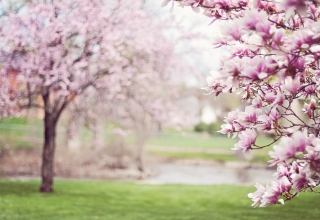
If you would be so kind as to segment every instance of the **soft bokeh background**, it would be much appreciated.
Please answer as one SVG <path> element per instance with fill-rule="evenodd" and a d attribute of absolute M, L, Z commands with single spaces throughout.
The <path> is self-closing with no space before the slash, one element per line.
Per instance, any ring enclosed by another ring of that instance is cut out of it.
<path fill-rule="evenodd" d="M 206 85 L 206 77 L 210 75 L 210 70 L 218 69 L 219 59 L 228 51 L 214 50 L 210 42 L 217 30 L 214 24 L 210 25 L 211 19 L 187 9 L 165 7 L 161 9 L 161 1 L 141 1 L 141 7 L 151 15 L 152 22 L 166 24 L 169 28 L 163 28 L 163 36 L 167 37 L 171 57 L 170 61 L 159 62 L 162 67 L 168 64 L 165 70 L 166 75 L 161 79 L 163 73 L 157 69 L 156 75 L 149 75 L 139 78 L 139 71 L 122 84 L 118 78 L 108 78 L 100 83 L 109 83 L 107 90 L 90 88 L 77 97 L 62 114 L 57 127 L 56 148 L 54 164 L 55 190 L 53 194 L 44 196 L 37 193 L 39 183 L 43 142 L 43 109 L 28 108 L 21 111 L 18 116 L 2 118 L 0 122 L 0 219 L 235 219 L 280 219 L 285 218 L 298 219 L 288 211 L 296 208 L 298 213 L 304 213 L 303 202 L 312 200 L 311 204 L 317 204 L 314 196 L 304 197 L 298 202 L 286 205 L 285 209 L 273 208 L 269 210 L 253 211 L 246 195 L 252 188 L 245 187 L 258 181 L 262 183 L 272 179 L 273 170 L 267 167 L 268 149 L 246 155 L 230 150 L 236 140 L 217 133 L 228 111 L 237 108 L 244 108 L 247 103 L 241 103 L 236 95 L 214 97 L 206 94 L 201 88 Z M 2 0 L 0 6 L 3 18 L 11 8 L 24 14 L 23 1 L 18 0 L 10 1 Z M 319 208 L 312 205 L 313 212 L 308 212 L 309 218 L 316 218 L 319 214 Z M 156 45 L 158 33 L 148 32 L 146 27 L 146 32 Z M 264 143 L 270 142 L 269 136 L 263 136 L 257 141 Z M 108 97 L 113 89 L 120 89 L 112 98 Z M 138 98 L 134 99 L 127 94 L 133 94 Z"/>
<path fill-rule="evenodd" d="M 176 173 L 180 173 L 179 166 L 168 169 L 158 168 L 154 161 L 162 162 L 181 160 L 185 163 L 193 165 L 199 163 L 221 165 L 236 162 L 244 161 L 240 167 L 264 167 L 267 160 L 267 152 L 261 152 L 251 155 L 244 155 L 240 152 L 236 153 L 230 150 L 236 140 L 228 138 L 217 133 L 227 112 L 232 109 L 245 106 L 237 96 L 224 96 L 216 97 L 208 95 L 201 89 L 206 83 L 206 77 L 210 75 L 210 70 L 217 70 L 221 57 L 226 51 L 214 49 L 211 44 L 212 36 L 218 31 L 214 24 L 210 25 L 211 19 L 187 9 L 166 7 L 161 8 L 157 1 L 145 1 L 142 6 L 156 23 L 171 21 L 175 23 L 164 30 L 164 35 L 170 37 L 174 44 L 174 57 L 177 67 L 169 79 L 175 83 L 170 85 L 177 87 L 174 93 L 168 92 L 165 96 L 171 106 L 155 113 L 149 118 L 145 118 L 146 108 L 129 104 L 128 98 L 121 93 L 117 95 L 119 99 L 110 99 L 104 95 L 109 94 L 108 90 L 97 91 L 90 89 L 76 98 L 62 115 L 57 128 L 57 149 L 55 163 L 55 170 L 56 176 L 81 178 L 147 178 L 154 177 L 155 173 L 167 170 L 177 169 Z M 3 118 L 0 123 L 1 135 L 1 151 L 3 156 L 1 174 L 5 176 L 39 176 L 40 170 L 43 135 L 42 121 L 44 116 L 43 110 L 29 108 L 21 112 L 19 118 Z M 11 5 L 2 1 L 3 14 L 11 8 L 18 9 L 20 14 L 26 13 L 22 1 L 13 1 Z M 152 97 L 139 100 L 142 104 L 155 104 L 160 94 L 155 93 L 148 96 Z M 208 175 L 204 172 L 203 179 L 218 179 L 211 181 L 222 182 L 217 175 Z M 166 114 L 170 111 L 170 116 L 163 119 L 157 119 L 159 114 Z M 173 182 L 186 182 L 180 174 Z M 158 86 L 160 90 L 169 90 L 165 83 Z M 193 178 L 187 171 L 195 168 L 186 168 L 186 178 Z M 225 182 L 232 182 L 235 177 L 226 178 Z M 263 143 L 268 141 L 268 137 L 261 137 Z M 122 86 L 129 91 L 132 86 L 130 81 L 130 86 Z M 150 33 L 150 37 L 156 38 L 155 34 Z M 118 82 L 117 88 L 123 84 Z M 143 78 L 139 81 L 149 80 Z M 247 181 L 245 177 L 241 181 Z M 140 81 L 139 87 L 143 86 Z M 230 165 L 236 167 L 239 165 Z"/>

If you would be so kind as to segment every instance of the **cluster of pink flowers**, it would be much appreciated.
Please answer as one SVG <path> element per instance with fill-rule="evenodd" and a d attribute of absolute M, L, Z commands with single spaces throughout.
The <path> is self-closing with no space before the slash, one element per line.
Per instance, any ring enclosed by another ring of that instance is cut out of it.
<path fill-rule="evenodd" d="M 248 103 L 244 110 L 238 109 L 229 113 L 220 132 L 234 137 L 239 136 L 239 141 L 232 149 L 246 151 L 272 146 L 276 143 L 269 155 L 273 158 L 270 162 L 271 166 L 276 165 L 278 169 L 275 180 L 265 187 L 259 184 L 256 185 L 257 191 L 248 195 L 253 201 L 253 206 L 259 206 L 263 207 L 293 199 L 300 191 L 311 190 L 320 184 L 320 138 L 320 109 L 318 103 L 320 99 L 319 91 L 320 85 L 320 65 L 318 61 L 320 56 L 320 12 L 319 1 L 286 0 L 282 1 L 255 0 L 203 0 L 171 0 L 172 4 L 176 3 L 183 7 L 190 6 L 197 12 L 202 10 L 204 14 L 212 18 L 220 28 L 215 38 L 214 45 L 225 48 L 230 52 L 230 56 L 221 62 L 219 71 L 208 78 L 208 86 L 204 88 L 208 93 L 218 95 L 222 93 L 236 92 L 242 94 L 242 99 Z M 255 142 L 259 133 L 272 133 L 275 139 L 268 145 L 260 146 Z"/>
<path fill-rule="evenodd" d="M 0 118 L 14 115 L 18 112 L 17 105 L 17 98 L 20 92 L 16 90 L 17 89 L 12 88 L 11 81 L 13 77 L 14 76 L 10 76 L 10 73 L 7 73 L 3 71 L 0 71 Z"/>
<path fill-rule="evenodd" d="M 106 99 L 110 101 L 127 94 L 124 88 L 138 86 L 131 91 L 135 94 L 145 93 L 150 94 L 156 87 L 150 87 L 149 81 L 166 81 L 183 65 L 177 57 L 174 50 L 174 40 L 165 37 L 164 31 L 175 26 L 154 20 L 150 12 L 141 8 L 141 4 L 133 0 L 127 1 L 112 1 L 107 4 L 100 0 L 56 0 L 51 3 L 40 1 L 26 3 L 24 7 L 25 12 L 17 13 L 9 11 L 6 16 L 1 17 L 0 34 L 1 43 L 0 58 L 0 104 L 1 110 L 0 117 L 10 115 L 20 107 L 44 107 L 38 103 L 37 95 L 50 94 L 55 101 L 51 107 L 57 109 L 64 107 L 90 87 L 107 90 Z M 166 108 L 153 100 L 149 100 L 149 104 L 146 108 L 151 113 L 163 120 L 164 116 L 160 116 L 157 111 L 164 115 Z M 11 71 L 18 76 L 10 82 L 10 77 L 6 75 Z M 172 86 L 173 91 L 176 86 Z"/>
<path fill-rule="evenodd" d="M 274 146 L 269 155 L 274 159 L 270 161 L 271 165 L 277 165 L 277 171 L 275 174 L 275 180 L 265 187 L 260 184 L 256 184 L 257 191 L 248 195 L 253 201 L 253 206 L 258 206 L 263 207 L 274 204 L 281 203 L 283 204 L 284 200 L 288 200 L 298 195 L 300 191 L 307 189 L 313 189 L 320 184 L 320 139 L 309 133 L 306 130 L 302 132 L 298 131 L 294 132 L 291 137 L 282 137 L 279 144 Z"/>

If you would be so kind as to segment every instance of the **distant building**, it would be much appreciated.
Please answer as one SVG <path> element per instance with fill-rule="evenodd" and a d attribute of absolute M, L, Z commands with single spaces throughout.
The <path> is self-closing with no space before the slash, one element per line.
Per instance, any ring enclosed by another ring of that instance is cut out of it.
<path fill-rule="evenodd" d="M 206 124 L 210 124 L 217 121 L 217 117 L 215 112 L 212 106 L 208 104 L 206 104 L 202 109 L 200 117 L 200 121 L 206 123 Z"/>

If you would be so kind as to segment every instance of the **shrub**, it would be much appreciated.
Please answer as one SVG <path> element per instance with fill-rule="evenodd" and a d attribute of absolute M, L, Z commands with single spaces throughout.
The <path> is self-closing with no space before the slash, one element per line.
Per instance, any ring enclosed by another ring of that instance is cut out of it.
<path fill-rule="evenodd" d="M 195 124 L 194 131 L 201 133 L 199 132 L 203 132 L 207 131 L 207 129 L 208 125 L 202 122 L 198 123 L 196 126 Z"/>

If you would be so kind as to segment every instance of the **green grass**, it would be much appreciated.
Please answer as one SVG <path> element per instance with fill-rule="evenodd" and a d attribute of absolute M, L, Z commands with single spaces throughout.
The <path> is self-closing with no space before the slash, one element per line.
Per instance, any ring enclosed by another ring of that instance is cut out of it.
<path fill-rule="evenodd" d="M 164 134 L 159 136 L 153 137 L 148 140 L 147 144 L 151 146 L 162 146 L 185 147 L 189 148 L 193 147 L 200 148 L 216 148 L 229 149 L 233 147 L 233 146 L 238 140 L 237 138 L 231 139 L 233 138 L 227 138 L 227 136 L 218 135 L 214 136 L 211 136 L 205 133 L 198 133 L 190 132 L 183 135 L 178 133 L 168 133 L 164 132 Z M 257 143 L 260 145 L 265 145 L 271 143 L 271 139 L 267 137 L 262 136 L 258 138 Z"/>
<path fill-rule="evenodd" d="M 35 118 L 2 118 L 0 121 L 0 147 L 19 148 L 31 148 L 40 145 L 42 141 L 42 133 L 43 135 L 42 126 L 42 120 Z"/>
<path fill-rule="evenodd" d="M 42 146 L 43 140 L 43 132 L 44 134 L 43 125 L 43 120 L 33 117 L 26 118 L 22 117 L 20 118 L 4 118 L 0 119 L 0 148 L 31 148 L 35 147 Z M 84 147 L 91 146 L 94 138 L 93 133 L 88 127 L 88 125 L 84 124 L 80 131 L 81 133 L 81 142 Z M 61 121 L 57 128 L 57 143 L 64 146 L 66 137 L 66 127 L 65 122 Z M 112 128 L 117 128 L 118 126 L 112 123 L 106 123 L 105 128 L 105 140 L 107 144 L 110 141 Z"/>
<path fill-rule="evenodd" d="M 147 144 L 151 146 L 185 147 L 190 148 L 190 147 L 203 148 L 219 148 L 230 149 L 237 141 L 237 139 L 228 138 L 225 136 L 219 134 L 212 136 L 206 133 L 198 133 L 188 130 L 182 130 L 181 132 L 171 129 L 165 129 L 162 134 L 152 137 L 148 140 Z M 43 132 L 42 119 L 31 118 L 4 118 L 0 120 L 0 146 L 9 145 L 13 148 L 26 147 L 31 147 L 35 144 L 30 139 L 34 138 L 41 143 Z M 92 132 L 85 127 L 82 130 L 82 142 L 89 144 L 92 139 Z M 106 141 L 109 141 L 110 135 L 111 127 L 116 127 L 118 126 L 107 122 L 105 128 L 106 136 Z M 259 143 L 264 144 L 270 143 L 270 139 L 265 137 L 260 137 L 258 140 Z M 129 143 L 133 142 L 133 137 L 130 137 L 128 141 Z M 62 134 L 65 135 L 65 130 Z"/>
<path fill-rule="evenodd" d="M 212 137 L 208 135 L 206 135 L 194 133 L 195 134 L 187 134 L 184 136 L 178 134 L 174 135 L 162 135 L 158 137 L 153 137 L 148 140 L 147 144 L 153 146 L 166 146 L 181 147 L 185 147 L 210 148 L 229 148 L 233 146 L 235 142 L 236 143 L 234 139 L 228 139 L 224 137 L 216 136 L 218 137 Z"/>
<path fill-rule="evenodd" d="M 232 154 L 216 154 L 201 152 L 178 152 L 160 151 L 148 151 L 149 153 L 157 155 L 167 156 L 173 158 L 191 159 L 196 158 L 208 160 L 214 160 L 222 162 L 227 161 L 235 161 L 238 159 Z"/>
<path fill-rule="evenodd" d="M 222 153 L 204 152 L 172 151 L 172 149 L 169 150 L 170 147 L 191 148 L 204 149 L 231 149 L 238 140 L 237 138 L 232 139 L 221 135 L 211 136 L 205 133 L 198 133 L 185 131 L 183 135 L 175 131 L 165 130 L 163 134 L 157 137 L 152 137 L 147 144 L 151 146 L 148 151 L 148 152 L 152 154 L 166 156 L 174 158 L 183 158 L 188 159 L 193 158 L 197 158 L 209 160 L 214 160 L 223 162 L 228 161 L 241 161 L 242 159 L 235 157 L 234 153 Z M 263 163 L 267 163 L 268 160 L 270 160 L 268 153 L 271 149 L 271 147 L 256 151 L 253 151 L 253 157 L 251 162 Z M 272 138 L 261 136 L 257 140 L 257 145 L 266 145 L 272 142 Z M 163 148 L 160 150 L 155 147 L 168 147 L 168 151 Z"/>
<path fill-rule="evenodd" d="M 55 192 L 51 194 L 38 194 L 39 181 L 28 181 L 22 182 L 18 181 L 0 180 L 0 220 L 88 220 L 92 219 L 121 220 L 228 220 L 283 220 L 318 219 L 320 215 L 319 200 L 319 195 L 307 193 L 301 195 L 293 201 L 288 202 L 284 205 L 280 205 L 264 208 L 251 208 L 251 202 L 246 195 L 255 189 L 251 187 L 222 185 L 204 186 L 172 185 L 147 185 L 124 182 L 82 181 L 55 181 Z"/>
<path fill-rule="evenodd" d="M 162 134 L 149 139 L 147 143 L 151 148 L 149 148 L 149 152 L 160 155 L 164 155 L 176 158 L 191 158 L 212 159 L 220 161 L 230 161 L 239 160 L 232 154 L 217 154 L 197 152 L 175 152 L 157 151 L 157 149 L 151 147 L 177 147 L 182 149 L 186 148 L 209 149 L 231 149 L 233 145 L 237 142 L 237 138 L 233 139 L 222 135 L 218 135 L 211 136 L 206 133 L 198 133 L 188 130 L 184 130 L 180 132 L 172 129 L 165 129 Z M 42 141 L 43 132 L 41 119 L 33 118 L 4 118 L 0 120 L 0 147 L 15 148 L 30 148 L 40 146 L 42 146 Z M 91 146 L 93 137 L 92 133 L 87 127 L 82 128 L 81 142 L 83 146 Z M 254 155 L 252 162 L 265 162 L 269 160 L 267 152 L 271 148 L 258 151 L 264 153 L 264 155 Z M 105 141 L 108 143 L 113 140 L 110 131 L 111 127 L 118 127 L 108 122 L 105 127 Z M 62 131 L 58 136 L 57 142 L 64 146 L 65 140 L 65 131 Z M 271 139 L 263 136 L 258 139 L 258 144 L 264 145 L 270 143 Z M 131 135 L 125 140 L 128 145 L 132 144 L 134 139 Z"/>
<path fill-rule="evenodd" d="M 150 150 L 147 152 L 156 155 L 165 156 L 173 158 L 190 159 L 195 159 L 214 160 L 219 162 L 234 161 L 242 161 L 245 159 L 238 158 L 233 154 L 212 153 L 202 152 L 186 152 L 180 151 L 182 152 L 164 151 L 156 151 Z M 250 162 L 261 163 L 266 163 L 271 159 L 269 155 L 265 154 L 254 154 L 252 160 L 251 158 Z"/>

